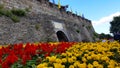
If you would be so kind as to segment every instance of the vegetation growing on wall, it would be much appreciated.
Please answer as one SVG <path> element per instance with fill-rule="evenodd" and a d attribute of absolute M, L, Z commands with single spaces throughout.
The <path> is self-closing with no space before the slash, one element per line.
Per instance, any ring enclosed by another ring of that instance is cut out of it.
<path fill-rule="evenodd" d="M 39 24 L 36 24 L 35 27 L 36 30 L 39 30 L 40 26 Z"/>
<path fill-rule="evenodd" d="M 3 9 L 4 7 L 4 5 L 2 4 L 0 4 L 0 9 Z"/>
<path fill-rule="evenodd" d="M 86 26 L 84 25 L 83 23 L 82 27 Z"/>
<path fill-rule="evenodd" d="M 77 29 L 76 32 L 79 33 L 80 33 L 80 30 Z"/>
<path fill-rule="evenodd" d="M 94 36 L 97 37 L 99 37 L 98 33 L 94 32 Z"/>
<path fill-rule="evenodd" d="M 27 11 L 24 9 L 13 9 L 9 10 L 4 8 L 4 5 L 0 5 L 0 16 L 5 16 L 9 17 L 12 21 L 17 22 L 21 21 L 20 20 L 19 17 L 25 16 Z"/>
<path fill-rule="evenodd" d="M 90 26 L 86 26 L 86 27 L 89 31 L 92 27 Z"/>
<path fill-rule="evenodd" d="M 22 9 L 12 9 L 11 11 L 14 15 L 19 16 L 25 16 L 26 15 L 26 11 Z"/>
<path fill-rule="evenodd" d="M 99 34 L 95 32 L 92 34 L 95 36 L 92 37 L 95 42 L 96 38 L 99 38 Z"/>

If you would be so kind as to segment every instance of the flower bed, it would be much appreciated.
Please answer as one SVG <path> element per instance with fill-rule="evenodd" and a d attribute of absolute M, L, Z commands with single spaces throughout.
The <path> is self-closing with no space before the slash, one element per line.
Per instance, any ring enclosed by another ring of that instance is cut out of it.
<path fill-rule="evenodd" d="M 67 48 L 68 48 L 74 44 L 73 42 L 70 43 L 66 42 L 62 42 L 60 43 L 44 43 L 30 44 L 31 43 L 23 44 L 22 43 L 18 44 L 3 46 L 0 47 L 0 66 L 3 68 L 11 68 L 9 67 L 14 68 L 32 68 L 36 67 L 36 65 L 42 62 L 45 58 L 46 57 L 51 55 L 60 54 L 63 52 L 65 52 Z"/>
<path fill-rule="evenodd" d="M 73 46 L 69 48 L 68 48 L 66 52 L 61 54 L 62 55 L 57 55 L 57 54 L 54 56 L 46 57 L 46 59 L 42 62 L 44 63 L 40 63 L 37 67 L 38 68 L 48 67 L 53 68 L 53 67 L 58 68 L 120 68 L 120 44 L 117 42 L 104 42 L 106 43 L 101 42 L 97 42 L 95 43 L 80 43 L 76 44 Z"/>
<path fill-rule="evenodd" d="M 29 44 L 31 43 L 24 44 L 20 43 L 20 44 L 9 45 L 0 47 L 0 64 L 1 68 L 120 68 L 120 46 L 119 42 L 115 42 L 117 41 L 113 42 L 106 42 L 86 43 L 77 43 L 69 42 L 51 43 L 39 43 Z"/>

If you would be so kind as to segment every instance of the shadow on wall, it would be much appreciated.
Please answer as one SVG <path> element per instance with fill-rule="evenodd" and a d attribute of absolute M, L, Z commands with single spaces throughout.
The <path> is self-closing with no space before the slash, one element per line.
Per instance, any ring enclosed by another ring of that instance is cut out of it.
<path fill-rule="evenodd" d="M 67 42 L 69 41 L 67 37 L 64 32 L 60 31 L 57 31 L 57 34 L 56 32 L 59 42 L 64 42 L 62 41 Z"/>

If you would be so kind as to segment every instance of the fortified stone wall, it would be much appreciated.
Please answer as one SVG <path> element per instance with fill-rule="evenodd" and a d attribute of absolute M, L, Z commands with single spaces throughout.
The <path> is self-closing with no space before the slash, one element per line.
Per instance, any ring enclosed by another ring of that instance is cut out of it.
<path fill-rule="evenodd" d="M 65 10 L 65 6 L 61 6 L 63 7 L 60 9 L 58 9 L 57 5 L 50 2 L 48 1 L 50 0 L 0 0 L 0 4 L 5 5 L 3 6 L 7 9 L 12 9 L 16 8 L 21 9 L 28 9 L 31 11 L 29 12 L 28 12 L 26 16 L 22 17 L 20 17 L 20 22 L 14 23 L 9 17 L 3 16 L 0 17 L 0 44 L 17 43 L 24 42 L 22 43 L 29 42 L 34 42 L 57 41 L 62 41 L 60 40 L 64 39 L 64 41 L 94 41 L 93 36 L 94 38 L 94 32 L 95 32 L 92 25 L 90 20 L 83 18 L 77 15 Z"/>

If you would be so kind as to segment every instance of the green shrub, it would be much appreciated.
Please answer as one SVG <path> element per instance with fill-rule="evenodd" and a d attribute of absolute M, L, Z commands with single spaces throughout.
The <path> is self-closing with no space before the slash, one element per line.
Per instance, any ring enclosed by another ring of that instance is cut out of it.
<path fill-rule="evenodd" d="M 35 27 L 37 31 L 40 27 L 37 23 L 35 26 Z"/>
<path fill-rule="evenodd" d="M 54 40 L 52 38 L 48 37 L 46 39 L 47 42 L 52 42 Z"/>
<path fill-rule="evenodd" d="M 15 23 L 20 21 L 20 20 L 17 16 L 13 15 L 10 17 Z"/>
<path fill-rule="evenodd" d="M 83 23 L 82 27 L 86 26 L 84 25 Z"/>
<path fill-rule="evenodd" d="M 4 5 L 2 4 L 0 4 L 0 9 L 3 9 L 4 7 Z"/>
<path fill-rule="evenodd" d="M 93 28 L 90 26 L 85 27 L 88 29 L 89 29 Z"/>
<path fill-rule="evenodd" d="M 99 35 L 95 32 L 93 33 L 95 37 L 99 37 Z"/>
<path fill-rule="evenodd" d="M 30 12 L 30 8 L 25 8 L 25 11 Z"/>
<path fill-rule="evenodd" d="M 3 11 L 4 5 L 2 4 L 0 4 L 0 16 L 4 15 L 4 9 Z"/>
<path fill-rule="evenodd" d="M 4 10 L 4 15 L 8 17 L 11 17 L 13 15 L 11 11 L 9 10 Z"/>
<path fill-rule="evenodd" d="M 4 15 L 3 14 L 3 12 L 1 8 L 0 10 L 0 16 Z"/>
<path fill-rule="evenodd" d="M 20 16 L 25 16 L 26 15 L 26 11 L 28 11 L 30 10 L 26 8 L 25 10 L 21 9 L 16 9 L 8 10 L 4 9 L 4 5 L 0 4 L 0 16 L 6 16 L 10 18 L 11 18 L 11 21 L 12 19 L 15 23 L 20 21 L 19 17 L 18 16 L 19 16 L 22 17 Z M 38 27 L 37 28 L 38 30 Z"/>
<path fill-rule="evenodd" d="M 80 33 L 80 31 L 78 30 L 75 31 L 78 33 Z"/>
<path fill-rule="evenodd" d="M 9 17 L 13 15 L 11 11 L 10 10 L 0 9 L 0 15 L 2 16 L 3 15 Z"/>
<path fill-rule="evenodd" d="M 26 15 L 26 11 L 22 9 L 12 9 L 11 11 L 14 15 L 21 16 L 25 16 Z"/>
<path fill-rule="evenodd" d="M 6 12 L 4 9 L 0 9 L 0 15 L 5 15 L 5 11 Z"/>

